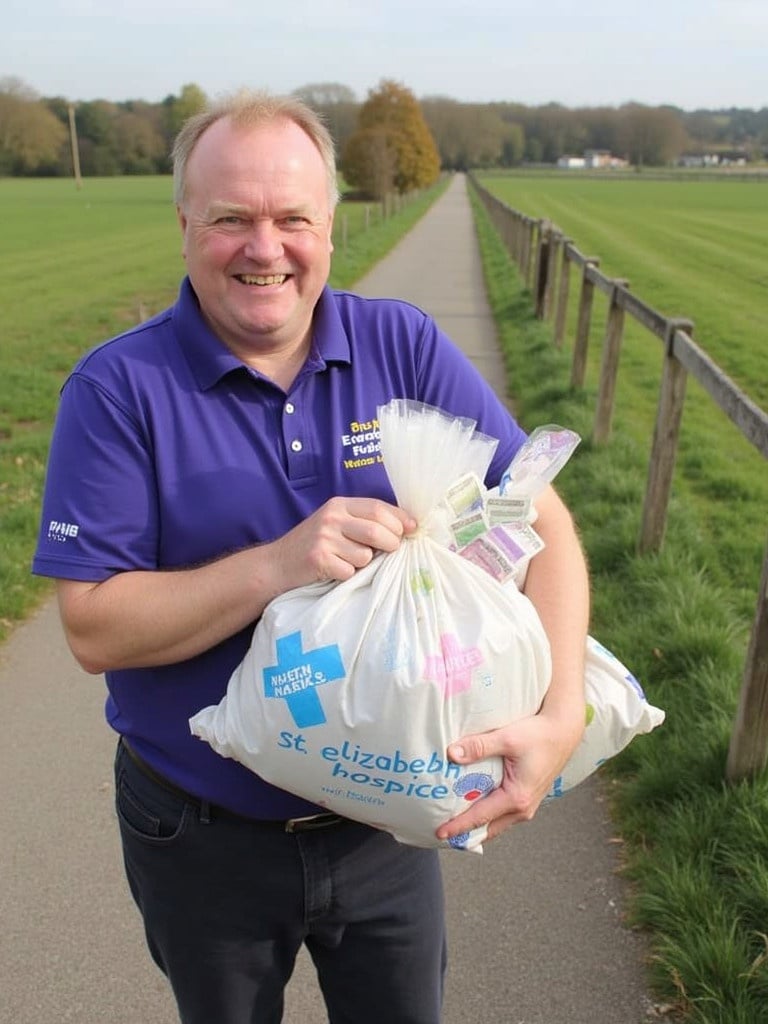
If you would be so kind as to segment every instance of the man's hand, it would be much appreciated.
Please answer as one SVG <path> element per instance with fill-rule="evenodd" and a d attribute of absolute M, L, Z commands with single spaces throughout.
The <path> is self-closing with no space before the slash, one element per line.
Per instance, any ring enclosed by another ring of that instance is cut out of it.
<path fill-rule="evenodd" d="M 466 737 L 448 747 L 448 757 L 452 762 L 467 765 L 488 757 L 501 756 L 504 760 L 503 778 L 499 787 L 487 796 L 476 801 L 467 811 L 445 823 L 437 831 L 437 838 L 444 840 L 484 825 L 488 825 L 488 839 L 494 838 L 514 824 L 531 820 L 550 789 L 553 781 L 562 770 L 577 746 L 584 728 L 585 716 L 574 707 L 572 716 L 564 717 L 548 715 L 545 710 L 534 716 L 525 718 L 494 731 Z"/>
<path fill-rule="evenodd" d="M 400 508 L 377 499 L 334 497 L 304 521 L 270 545 L 271 572 L 279 583 L 279 592 L 320 580 L 346 580 L 352 577 L 355 571 L 368 565 L 377 552 L 395 552 L 405 534 L 414 532 L 417 527 L 415 520 Z"/>

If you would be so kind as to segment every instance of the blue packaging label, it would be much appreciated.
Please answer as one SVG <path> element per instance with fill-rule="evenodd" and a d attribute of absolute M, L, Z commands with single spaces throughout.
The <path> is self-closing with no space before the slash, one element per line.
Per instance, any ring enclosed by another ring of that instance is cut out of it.
<path fill-rule="evenodd" d="M 316 689 L 320 686 L 345 677 L 346 673 L 338 646 L 333 644 L 304 653 L 300 630 L 280 638 L 276 642 L 277 664 L 263 669 L 264 694 L 267 698 L 284 699 L 297 728 L 307 728 L 325 723 L 326 717 Z"/>

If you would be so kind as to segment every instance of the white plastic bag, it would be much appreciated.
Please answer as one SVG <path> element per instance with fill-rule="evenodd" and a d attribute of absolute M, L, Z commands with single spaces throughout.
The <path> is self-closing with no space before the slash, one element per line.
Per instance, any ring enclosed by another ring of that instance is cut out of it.
<path fill-rule="evenodd" d="M 560 776 L 556 778 L 546 799 L 552 799 L 564 795 L 596 771 L 603 763 L 623 750 L 636 736 L 650 732 L 664 722 L 665 712 L 648 702 L 639 682 L 620 660 L 590 635 L 587 639 L 585 666 L 586 728 L 579 746 L 569 760 Z"/>
<path fill-rule="evenodd" d="M 250 649 L 230 680 L 224 699 L 190 719 L 191 731 L 224 756 L 233 757 L 271 783 L 343 815 L 385 829 L 407 844 L 479 850 L 488 830 L 481 828 L 443 844 L 434 837 L 437 827 L 498 786 L 504 765 L 499 757 L 462 767 L 446 761 L 447 744 L 467 734 L 489 730 L 537 711 L 551 678 L 549 642 L 532 603 L 515 588 L 503 588 L 485 572 L 443 544 L 450 515 L 443 500 L 458 477 L 484 478 L 497 442 L 474 432 L 474 422 L 459 420 L 420 404 L 398 399 L 379 409 L 382 456 L 399 504 L 417 518 L 421 528 L 392 554 L 380 555 L 346 582 L 312 585 L 288 592 L 271 602 L 255 629 Z"/>

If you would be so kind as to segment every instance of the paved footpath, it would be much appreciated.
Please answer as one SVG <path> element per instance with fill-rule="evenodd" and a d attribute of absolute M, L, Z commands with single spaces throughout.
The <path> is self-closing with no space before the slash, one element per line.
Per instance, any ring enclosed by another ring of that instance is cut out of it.
<path fill-rule="evenodd" d="M 103 680 L 85 675 L 74 663 L 61 634 L 55 603 L 47 603 L 0 648 L 0 923 L 0 1024 L 174 1024 L 177 1020 L 164 980 L 145 953 L 140 922 L 124 883 L 114 816 L 111 773 L 114 739 L 102 720 Z M 643 942 L 622 924 L 623 887 L 616 873 L 618 854 L 599 783 L 592 779 L 559 801 L 542 809 L 534 821 L 517 827 L 487 846 L 483 856 L 446 852 L 444 858 L 451 955 L 444 1024 L 643 1024 L 652 1012 L 643 976 Z M 365 294 L 404 297 L 428 310 L 503 394 L 504 376 L 484 289 L 464 179 L 457 175 L 447 192 L 408 236 L 357 287 Z M 302 954 L 288 991 L 285 1024 L 322 1024 L 327 1021 L 309 960 Z"/>

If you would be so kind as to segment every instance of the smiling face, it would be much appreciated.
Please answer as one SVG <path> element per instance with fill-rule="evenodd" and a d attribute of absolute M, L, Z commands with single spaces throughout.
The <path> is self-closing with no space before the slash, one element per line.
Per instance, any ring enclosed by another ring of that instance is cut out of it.
<path fill-rule="evenodd" d="M 187 165 L 183 200 L 178 210 L 188 274 L 206 320 L 223 343 L 243 361 L 279 380 L 281 367 L 289 368 L 288 378 L 293 376 L 309 350 L 313 310 L 330 272 L 332 215 L 325 165 L 319 152 L 307 134 L 292 121 L 282 120 L 253 127 L 240 127 L 223 117 L 208 128 L 195 145 Z"/>

